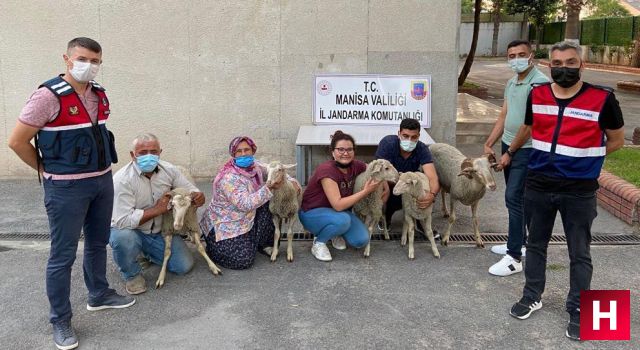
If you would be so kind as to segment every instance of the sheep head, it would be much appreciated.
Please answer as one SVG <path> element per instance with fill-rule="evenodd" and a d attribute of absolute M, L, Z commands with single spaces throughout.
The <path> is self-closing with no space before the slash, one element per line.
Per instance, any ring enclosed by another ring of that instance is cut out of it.
<path fill-rule="evenodd" d="M 405 193 L 414 193 L 418 195 L 418 197 L 424 195 L 425 189 L 423 185 L 421 185 L 420 173 L 414 172 L 408 172 L 404 173 L 399 173 L 399 178 L 393 189 L 393 195 L 401 195 Z M 428 187 L 428 180 L 426 183 Z"/>
<path fill-rule="evenodd" d="M 461 164 L 461 171 L 457 176 L 464 176 L 470 179 L 476 179 L 489 190 L 493 191 L 497 188 L 493 174 L 491 170 L 496 166 L 491 164 L 490 160 L 486 155 L 481 157 L 472 159 L 466 158 Z"/>
<path fill-rule="evenodd" d="M 171 191 L 172 197 L 170 203 L 170 207 L 172 208 L 174 221 L 173 225 L 175 230 L 178 231 L 182 229 L 184 224 L 184 220 L 187 213 L 192 204 L 192 199 L 189 191 L 185 189 L 178 188 Z"/>
<path fill-rule="evenodd" d="M 394 183 L 398 180 L 399 174 L 395 168 L 388 160 L 382 159 L 376 159 L 368 164 L 367 169 L 373 179 L 380 181 L 389 181 Z"/>
<path fill-rule="evenodd" d="M 285 181 L 286 177 L 286 170 L 294 168 L 298 164 L 283 164 L 278 161 L 272 161 L 266 166 L 267 172 L 267 185 L 271 185 L 273 183 L 277 183 Z"/>

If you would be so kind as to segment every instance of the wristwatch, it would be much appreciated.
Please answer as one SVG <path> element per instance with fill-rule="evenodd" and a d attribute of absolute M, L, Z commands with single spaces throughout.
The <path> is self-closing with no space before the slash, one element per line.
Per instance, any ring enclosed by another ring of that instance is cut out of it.
<path fill-rule="evenodd" d="M 507 149 L 506 152 L 510 157 L 513 157 L 515 153 L 516 152 L 509 150 L 511 149 Z"/>

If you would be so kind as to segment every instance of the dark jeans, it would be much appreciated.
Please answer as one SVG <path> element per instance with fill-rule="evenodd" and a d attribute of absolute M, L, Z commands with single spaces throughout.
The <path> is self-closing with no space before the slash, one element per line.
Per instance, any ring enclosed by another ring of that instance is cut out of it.
<path fill-rule="evenodd" d="M 81 231 L 84 230 L 84 253 L 83 264 L 84 280 L 89 292 L 89 298 L 98 298 L 108 291 L 108 283 L 106 277 L 106 246 L 109 240 L 111 218 L 113 203 L 113 185 L 111 172 L 97 177 L 77 180 L 44 180 L 44 201 L 51 231 L 51 248 L 46 270 L 46 290 L 50 305 L 50 321 L 69 320 L 72 316 L 70 298 L 70 284 L 72 267 L 76 257 L 76 253 Z"/>
<path fill-rule="evenodd" d="M 528 164 L 531 148 L 521 148 L 515 152 L 511 161 L 510 166 L 504 169 L 504 174 L 506 186 L 505 193 L 505 201 L 509 216 L 509 220 L 507 246 L 507 253 L 517 260 L 521 260 L 521 249 L 526 241 L 526 227 L 524 217 L 524 200 L 523 196 Z M 509 146 L 503 142 L 502 145 L 502 153 L 505 153 Z"/>
<path fill-rule="evenodd" d="M 556 217 L 556 213 L 560 211 L 570 259 L 570 287 L 566 303 L 566 308 L 569 313 L 575 312 L 579 307 L 581 290 L 589 290 L 592 276 L 592 266 L 590 253 L 591 231 L 592 222 L 597 215 L 595 192 L 579 193 L 566 193 L 540 192 L 527 188 L 525 192 L 525 214 L 530 223 L 525 268 L 525 276 L 526 280 L 523 295 L 534 300 L 540 300 L 545 287 L 545 276 L 547 257 L 547 249 Z"/>

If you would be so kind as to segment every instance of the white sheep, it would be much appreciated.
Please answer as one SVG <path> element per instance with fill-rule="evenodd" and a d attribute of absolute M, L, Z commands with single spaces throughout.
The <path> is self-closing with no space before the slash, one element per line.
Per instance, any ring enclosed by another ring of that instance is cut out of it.
<path fill-rule="evenodd" d="M 455 211 L 456 200 L 467 206 L 471 206 L 472 214 L 472 223 L 477 247 L 483 248 L 484 244 L 480 236 L 477 214 L 478 204 L 483 197 L 487 189 L 493 191 L 497 188 L 491 169 L 496 167 L 496 160 L 491 154 L 471 159 L 466 157 L 456 148 L 447 144 L 437 143 L 429 146 L 442 190 L 443 208 L 444 217 L 449 216 L 448 225 L 440 244 L 447 246 L 449 240 L 451 229 L 456 219 Z M 450 194 L 450 216 L 446 206 L 445 197 L 446 192 Z"/>
<path fill-rule="evenodd" d="M 402 195 L 402 199 L 404 218 L 401 241 L 401 245 L 405 245 L 407 241 L 407 235 L 409 240 L 408 259 L 414 259 L 414 243 L 415 221 L 418 220 L 422 222 L 423 227 L 426 231 L 426 235 L 430 242 L 433 254 L 438 259 L 440 256 L 433 234 L 432 227 L 432 205 L 422 209 L 418 208 L 417 199 L 425 196 L 430 190 L 429 181 L 426 175 L 421 172 L 408 172 L 404 173 L 400 173 L 399 179 L 393 190 L 393 195 Z"/>
<path fill-rule="evenodd" d="M 171 249 L 172 237 L 174 233 L 179 232 L 185 229 L 190 239 L 196 246 L 199 253 L 203 256 L 207 263 L 209 268 L 215 276 L 223 272 L 209 259 L 200 240 L 200 230 L 197 219 L 196 211 L 196 207 L 192 205 L 192 198 L 189 189 L 181 188 L 176 188 L 171 191 L 172 198 L 169 205 L 172 209 L 164 214 L 162 218 L 162 234 L 165 244 L 163 261 L 160 273 L 156 283 L 156 288 L 160 288 L 164 285 L 164 281 L 166 276 L 167 263 L 171 255 Z"/>
<path fill-rule="evenodd" d="M 287 261 L 293 262 L 293 250 L 292 246 L 293 234 L 292 229 L 300 204 L 301 197 L 294 185 L 294 180 L 287 178 L 286 169 L 291 169 L 297 164 L 285 165 L 277 161 L 273 161 L 266 165 L 267 173 L 267 185 L 274 183 L 283 182 L 279 188 L 272 190 L 273 196 L 269 204 L 269 210 L 273 216 L 273 222 L 275 226 L 274 241 L 274 245 L 271 254 L 271 261 L 275 262 L 278 254 L 279 241 L 281 233 L 281 224 L 288 224 L 288 228 L 287 239 L 288 243 L 287 248 Z"/>
<path fill-rule="evenodd" d="M 355 213 L 362 218 L 368 229 L 371 238 L 374 226 L 382 219 L 384 219 L 382 194 L 383 192 L 383 186 L 381 185 L 374 191 L 369 194 L 361 200 L 356 203 L 353 208 Z M 356 178 L 354 188 L 354 193 L 359 192 L 363 188 L 365 183 L 370 179 L 381 181 L 385 181 L 396 182 L 399 175 L 397 171 L 390 162 L 384 159 L 375 159 L 367 165 L 366 171 L 360 174 Z M 364 257 L 369 257 L 370 253 L 370 243 L 368 243 L 364 251 Z M 385 239 L 389 240 L 389 233 L 384 222 L 384 235 Z"/>

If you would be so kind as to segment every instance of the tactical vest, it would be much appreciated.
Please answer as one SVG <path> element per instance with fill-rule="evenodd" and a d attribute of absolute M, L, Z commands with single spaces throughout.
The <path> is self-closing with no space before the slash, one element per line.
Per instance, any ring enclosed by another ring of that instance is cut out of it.
<path fill-rule="evenodd" d="M 529 170 L 543 172 L 546 176 L 574 179 L 597 179 L 599 175 L 606 153 L 605 135 L 599 124 L 599 117 L 610 92 L 602 88 L 589 85 L 565 107 L 560 107 L 557 103 L 552 91 L 550 83 L 536 86 L 532 89 L 531 98 L 533 117 L 533 122 L 531 130 L 532 144 L 532 150 L 529 163 Z"/>
<path fill-rule="evenodd" d="M 37 135 L 37 145 L 45 173 L 60 175 L 98 172 L 106 169 L 113 163 L 117 163 L 117 158 L 114 135 L 106 128 L 105 123 L 109 116 L 109 102 L 105 93 L 105 89 L 92 80 L 89 84 L 91 89 L 95 92 L 99 99 L 97 121 L 93 123 L 85 107 L 72 86 L 60 77 L 56 77 L 44 83 L 40 87 L 46 87 L 59 99 L 60 109 L 58 116 L 40 129 Z"/>

